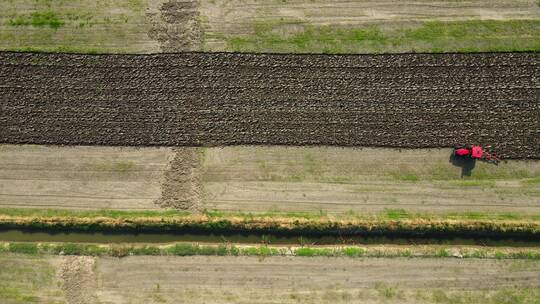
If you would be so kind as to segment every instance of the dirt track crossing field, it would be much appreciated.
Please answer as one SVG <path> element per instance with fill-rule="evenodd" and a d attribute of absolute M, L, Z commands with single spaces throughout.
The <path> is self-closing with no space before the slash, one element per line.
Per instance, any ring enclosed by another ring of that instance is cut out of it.
<path fill-rule="evenodd" d="M 448 147 L 463 143 L 477 143 L 494 146 L 499 154 L 506 158 L 540 158 L 540 70 L 539 53 L 362 55 L 358 56 L 216 54 L 196 53 L 149 55 L 88 55 L 0 53 L 0 143 L 23 143 L 73 145 L 204 146 L 250 144 L 367 146 L 404 147 Z"/>

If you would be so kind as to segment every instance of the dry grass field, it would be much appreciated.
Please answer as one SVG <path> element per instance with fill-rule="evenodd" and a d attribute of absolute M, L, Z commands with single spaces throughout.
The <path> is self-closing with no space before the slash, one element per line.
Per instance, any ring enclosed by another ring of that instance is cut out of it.
<path fill-rule="evenodd" d="M 0 49 L 7 50 L 82 52 L 155 52 L 160 50 L 157 42 L 148 36 L 151 26 L 146 18 L 147 2 L 142 0 L 96 1 L 86 1 L 82 0 L 68 1 L 7 0 L 0 2 Z"/>
<path fill-rule="evenodd" d="M 499 0 L 441 1 L 407 0 L 362 1 L 342 0 L 333 1 L 317 0 L 162 0 L 155 1 L 143 0 L 97 1 L 7 0 L 0 3 L 0 50 L 86 52 L 150 53 L 164 51 L 168 52 L 184 50 L 323 53 L 354 53 L 431 51 L 488 51 L 539 50 L 538 37 L 540 33 L 540 6 L 536 0 Z"/>
<path fill-rule="evenodd" d="M 162 208 L 159 200 L 163 193 L 180 201 L 191 201 L 198 209 L 251 212 L 281 211 L 286 212 L 296 211 L 338 213 L 353 211 L 359 213 L 375 213 L 389 209 L 401 209 L 412 212 L 444 213 L 449 212 L 488 212 L 535 214 L 540 213 L 540 165 L 535 161 L 506 161 L 497 166 L 477 162 L 471 177 L 461 178 L 461 168 L 453 166 L 449 161 L 450 149 L 401 150 L 363 148 L 365 149 L 329 147 L 232 147 L 200 149 L 201 162 L 186 164 L 194 173 L 166 181 L 165 175 L 176 175 L 171 163 L 187 161 L 174 156 L 178 153 L 168 148 L 61 147 L 1 145 L 0 150 L 0 207 L 142 210 Z M 199 188 L 194 199 L 190 189 Z M 179 188 L 169 187 L 174 182 Z M 176 206 L 164 204 L 164 208 Z"/>
<path fill-rule="evenodd" d="M 540 295 L 539 262 L 523 260 L 502 260 L 419 258 L 394 258 L 352 259 L 348 258 L 234 257 L 141 257 L 114 258 L 100 257 L 1 255 L 0 260 L 0 277 L 3 283 L 0 292 L 4 303 L 223 303 L 464 303 L 535 303 Z"/>
<path fill-rule="evenodd" d="M 538 181 L 540 167 L 537 161 L 508 161 L 496 166 L 478 162 L 470 178 L 461 178 L 461 168 L 453 166 L 449 161 L 450 149 L 397 150 L 368 148 L 364 149 L 325 147 L 298 148 L 294 147 L 226 147 L 206 150 L 202 176 L 205 207 L 211 209 L 234 211 L 305 211 L 374 213 L 388 209 L 402 209 L 415 212 L 501 212 L 540 213 L 540 185 Z"/>
<path fill-rule="evenodd" d="M 1 145 L 0 150 L 0 204 L 5 207 L 61 208 L 82 209 L 155 209 L 154 201 L 160 197 L 160 184 L 169 159 L 172 154 L 171 149 L 167 148 L 62 147 L 32 146 L 11 146 Z"/>
<path fill-rule="evenodd" d="M 362 1 L 340 0 L 336 1 L 314 0 L 274 0 L 270 1 L 244 0 L 210 0 L 201 2 L 201 25 L 204 34 L 203 45 L 204 50 L 265 52 L 340 53 L 359 53 L 469 51 L 487 51 L 529 49 L 538 49 L 539 45 L 537 37 L 540 33 L 540 5 L 535 1 L 474 0 L 470 1 L 418 1 L 374 0 Z"/>

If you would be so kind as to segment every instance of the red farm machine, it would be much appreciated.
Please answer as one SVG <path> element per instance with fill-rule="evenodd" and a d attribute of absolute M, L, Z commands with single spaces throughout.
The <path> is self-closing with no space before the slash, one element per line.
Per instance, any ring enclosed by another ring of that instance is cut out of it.
<path fill-rule="evenodd" d="M 453 156 L 459 158 L 479 160 L 498 165 L 500 160 L 498 156 L 493 153 L 488 151 L 490 147 L 483 148 L 482 146 L 478 145 L 468 146 L 458 147 L 454 148 Z"/>

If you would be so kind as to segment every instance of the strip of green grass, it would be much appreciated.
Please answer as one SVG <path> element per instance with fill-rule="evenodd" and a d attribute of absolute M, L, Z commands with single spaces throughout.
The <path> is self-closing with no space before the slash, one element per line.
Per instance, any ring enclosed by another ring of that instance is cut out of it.
<path fill-rule="evenodd" d="M 254 34 L 250 35 L 225 37 L 229 50 L 240 52 L 312 53 L 326 53 L 330 54 L 349 53 L 391 53 L 414 52 L 487 52 L 514 51 L 540 51 L 540 20 L 512 20 L 508 21 L 492 20 L 469 20 L 448 22 L 434 21 L 393 28 L 389 28 L 373 25 L 363 27 L 343 28 L 324 26 L 318 27 L 303 23 L 282 21 L 260 23 L 254 24 Z M 280 30 L 292 24 L 300 25 L 304 31 L 289 34 L 285 34 Z"/>
<path fill-rule="evenodd" d="M 201 255 L 216 256 L 281 256 L 314 257 L 318 256 L 333 257 L 348 257 L 352 258 L 369 257 L 449 258 L 447 257 L 494 259 L 517 259 L 540 260 L 540 250 L 526 249 L 520 249 L 502 250 L 498 248 L 455 248 L 436 246 L 389 248 L 384 249 L 358 246 L 334 247 L 302 247 L 298 248 L 267 246 L 268 245 L 238 247 L 230 244 L 206 245 L 187 243 L 180 243 L 160 246 L 150 245 L 137 246 L 128 244 L 116 245 L 104 245 L 69 243 L 13 243 L 0 243 L 0 253 L 12 253 L 33 255 L 42 254 L 64 255 L 109 256 L 121 257 L 138 255 L 159 256 L 197 256 Z"/>
<path fill-rule="evenodd" d="M 540 215 L 529 214 L 507 213 L 457 212 L 442 214 L 416 213 L 407 211 L 403 209 L 387 209 L 381 212 L 373 214 L 365 214 L 352 211 L 341 214 L 328 214 L 322 211 L 316 212 L 262 212 L 256 213 L 234 212 L 227 212 L 211 210 L 204 211 L 203 215 L 211 218 L 222 219 L 235 217 L 245 219 L 262 218 L 286 218 L 307 220 L 336 219 L 349 220 L 359 219 L 382 220 L 416 219 L 431 220 L 498 220 L 503 221 L 507 220 L 522 221 L 540 221 Z M 27 217 L 42 217 L 46 218 L 55 217 L 86 218 L 91 218 L 104 217 L 118 219 L 134 219 L 148 217 L 157 217 L 170 218 L 191 216 L 189 212 L 175 210 L 155 211 L 150 210 L 144 211 L 108 210 L 110 209 L 84 211 L 64 209 L 43 209 L 21 208 L 0 208 L 0 215 Z"/>

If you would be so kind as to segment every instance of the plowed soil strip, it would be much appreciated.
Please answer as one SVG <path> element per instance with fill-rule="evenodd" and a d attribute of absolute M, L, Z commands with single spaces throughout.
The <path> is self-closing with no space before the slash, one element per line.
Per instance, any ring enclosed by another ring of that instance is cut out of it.
<path fill-rule="evenodd" d="M 540 53 L 355 55 L 342 56 L 193 53 L 150 55 L 99 55 L 0 53 L 0 143 L 22 143 L 70 145 L 201 146 L 252 144 L 373 146 L 413 148 L 420 147 L 446 147 L 467 143 L 491 144 L 501 156 L 507 158 L 540 158 Z"/>

